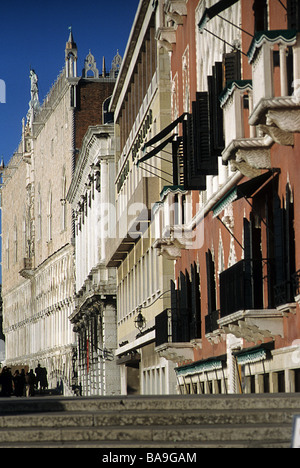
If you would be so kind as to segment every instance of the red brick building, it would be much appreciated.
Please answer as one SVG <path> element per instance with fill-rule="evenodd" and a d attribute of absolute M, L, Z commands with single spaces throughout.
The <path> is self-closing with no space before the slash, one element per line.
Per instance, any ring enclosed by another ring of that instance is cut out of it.
<path fill-rule="evenodd" d="M 166 44 L 171 53 L 172 104 L 173 120 L 179 119 L 173 145 L 173 186 L 161 193 L 162 215 L 156 245 L 160 253 L 175 261 L 175 282 L 171 284 L 172 313 L 163 312 L 157 320 L 156 349 L 170 355 L 177 363 L 177 379 L 181 393 L 300 392 L 300 310 L 299 305 L 300 235 L 299 206 L 300 110 L 299 97 L 300 69 L 299 2 L 291 0 L 223 0 L 215 1 L 166 1 L 165 9 L 170 19 Z M 170 211 L 174 215 L 167 218 L 162 214 Z"/>

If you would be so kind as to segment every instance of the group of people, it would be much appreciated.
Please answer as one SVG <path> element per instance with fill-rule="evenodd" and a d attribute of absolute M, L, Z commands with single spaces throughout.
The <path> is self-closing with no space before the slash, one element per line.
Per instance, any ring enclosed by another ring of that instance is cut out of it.
<path fill-rule="evenodd" d="M 35 374 L 32 369 L 26 373 L 24 368 L 21 371 L 17 370 L 12 375 L 11 369 L 7 367 L 3 368 L 0 374 L 0 397 L 10 397 L 13 395 L 17 397 L 21 397 L 25 396 L 27 397 L 34 396 L 37 390 L 41 394 L 45 392 L 48 387 L 47 374 L 47 370 L 39 364 L 36 369 L 35 368 Z"/>

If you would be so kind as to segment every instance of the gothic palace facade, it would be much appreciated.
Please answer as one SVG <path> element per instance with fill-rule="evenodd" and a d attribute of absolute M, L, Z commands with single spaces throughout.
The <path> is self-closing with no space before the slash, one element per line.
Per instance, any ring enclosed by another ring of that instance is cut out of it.
<path fill-rule="evenodd" d="M 2 200 L 3 226 L 3 291 L 3 327 L 6 343 L 6 365 L 21 368 L 27 366 L 34 369 L 38 363 L 47 368 L 49 387 L 55 388 L 58 382 L 63 385 L 65 394 L 73 394 L 72 390 L 78 385 L 78 354 L 76 338 L 70 318 L 75 309 L 74 217 L 71 206 L 67 201 L 67 193 L 74 173 L 84 136 L 90 125 L 98 125 L 107 118 L 107 101 L 112 93 L 119 63 L 115 60 L 116 70 L 100 75 L 91 52 L 86 58 L 82 77 L 77 76 L 77 47 L 71 31 L 65 50 L 65 66 L 42 104 L 39 103 L 37 74 L 32 69 L 30 73 L 31 97 L 27 118 L 23 120 L 22 141 L 3 173 Z"/>
<path fill-rule="evenodd" d="M 117 54 L 110 72 L 99 72 L 91 52 L 86 58 L 83 76 L 77 78 L 77 49 L 71 32 L 66 48 L 66 66 L 41 107 L 38 100 L 36 74 L 31 71 L 31 101 L 19 148 L 4 171 L 2 193 L 3 227 L 3 329 L 6 341 L 6 365 L 15 366 L 40 364 L 47 366 L 53 385 L 59 377 L 70 393 L 77 388 L 84 395 L 136 394 L 300 392 L 300 237 L 299 204 L 300 106 L 300 9 L 298 0 L 140 0 L 123 59 Z"/>

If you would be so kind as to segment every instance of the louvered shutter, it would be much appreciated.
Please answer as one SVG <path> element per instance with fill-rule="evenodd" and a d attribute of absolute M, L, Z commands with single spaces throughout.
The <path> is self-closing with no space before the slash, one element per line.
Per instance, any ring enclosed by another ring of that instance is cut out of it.
<path fill-rule="evenodd" d="M 179 140 L 177 140 L 172 142 L 172 155 L 173 175 L 173 185 L 180 185 L 179 182 L 179 159 L 178 155 L 179 147 Z"/>
<path fill-rule="evenodd" d="M 211 252 L 210 249 L 206 254 L 207 279 L 207 283 L 208 309 L 208 313 L 210 314 L 216 310 L 216 295 L 215 274 L 215 267 Z"/>
<path fill-rule="evenodd" d="M 284 250 L 284 234 L 283 211 L 280 205 L 280 200 L 278 196 L 279 195 L 275 195 L 273 203 L 273 212 L 274 234 L 274 251 L 276 282 L 276 286 L 284 282 L 286 277 L 285 271 Z"/>
<path fill-rule="evenodd" d="M 180 272 L 180 332 L 179 336 L 182 336 L 180 341 L 185 342 L 190 342 L 189 331 L 189 298 L 188 283 L 189 279 L 187 275 L 186 277 L 183 272 Z"/>
<path fill-rule="evenodd" d="M 171 297 L 171 307 L 172 311 L 176 311 L 178 307 L 177 300 L 177 293 L 175 283 L 172 279 L 170 283 Z"/>
<path fill-rule="evenodd" d="M 286 199 L 285 222 L 285 257 L 286 269 L 288 285 L 288 295 L 287 299 L 289 302 L 294 300 L 294 297 L 292 283 L 292 277 L 296 270 L 295 263 L 295 242 L 294 219 L 294 205 L 291 201 L 291 193 L 289 185 L 287 183 L 286 190 Z"/>
<path fill-rule="evenodd" d="M 216 62 L 213 68 L 213 75 L 208 77 L 209 103 L 210 113 L 210 136 L 211 140 L 210 145 L 211 161 L 211 167 L 212 175 L 216 175 L 218 172 L 218 156 L 221 156 L 223 150 L 225 145 L 224 143 L 223 120 L 223 111 L 220 106 L 219 97 L 223 89 L 222 78 L 222 62 Z"/>
<path fill-rule="evenodd" d="M 300 11 L 300 7 L 299 0 L 287 0 L 287 11 L 288 25 L 288 29 L 295 29 L 299 30 L 300 28 L 300 14 L 299 16 Z"/>
<path fill-rule="evenodd" d="M 209 100 L 209 94 L 206 92 L 199 92 L 196 96 L 196 100 L 192 104 L 193 125 L 194 135 L 194 147 L 195 151 L 194 162 L 195 171 L 204 175 L 217 175 L 215 165 L 211 158 L 212 149 L 211 146 L 211 122 Z"/>
<path fill-rule="evenodd" d="M 244 271 L 245 293 L 245 302 L 250 310 L 252 308 L 253 298 L 252 270 L 253 266 L 252 262 L 253 258 L 252 251 L 252 241 L 251 224 L 245 217 L 243 221 L 244 227 Z"/>
<path fill-rule="evenodd" d="M 223 59 L 223 87 L 224 89 L 229 82 L 241 80 L 241 55 L 239 50 L 230 53 L 224 54 Z"/>
<path fill-rule="evenodd" d="M 192 317 L 190 335 L 191 333 L 191 339 L 201 338 L 201 313 L 200 290 L 200 276 L 197 269 L 195 262 L 191 267 L 191 290 L 192 312 Z"/>
<path fill-rule="evenodd" d="M 206 190 L 206 178 L 200 171 L 198 167 L 195 154 L 194 141 L 193 119 L 191 114 L 188 114 L 187 119 L 183 123 L 183 149 L 184 171 L 184 186 L 186 190 Z"/>

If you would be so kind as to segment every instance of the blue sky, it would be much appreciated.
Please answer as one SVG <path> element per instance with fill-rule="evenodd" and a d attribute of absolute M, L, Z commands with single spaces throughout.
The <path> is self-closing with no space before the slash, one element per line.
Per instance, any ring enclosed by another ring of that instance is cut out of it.
<path fill-rule="evenodd" d="M 86 0 L 46 0 L 42 1 L 34 0 L 27 2 L 23 0 L 0 0 L 0 80 L 4 81 L 6 90 L 5 97 L 5 103 L 0 102 L 0 156 L 7 163 L 20 143 L 22 119 L 27 114 L 30 97 L 30 88 L 29 71 L 31 66 L 36 72 L 39 79 L 39 97 L 41 103 L 64 66 L 64 52 L 69 33 L 68 27 L 72 26 L 73 36 L 78 48 L 78 74 L 82 70 L 85 59 L 90 49 L 96 60 L 98 69 L 102 71 L 102 59 L 105 55 L 107 69 L 110 68 L 112 60 L 117 51 L 123 56 L 131 28 L 139 2 L 139 0 Z M 1 102 L 1 89 L 0 85 L 0 100 Z"/>

